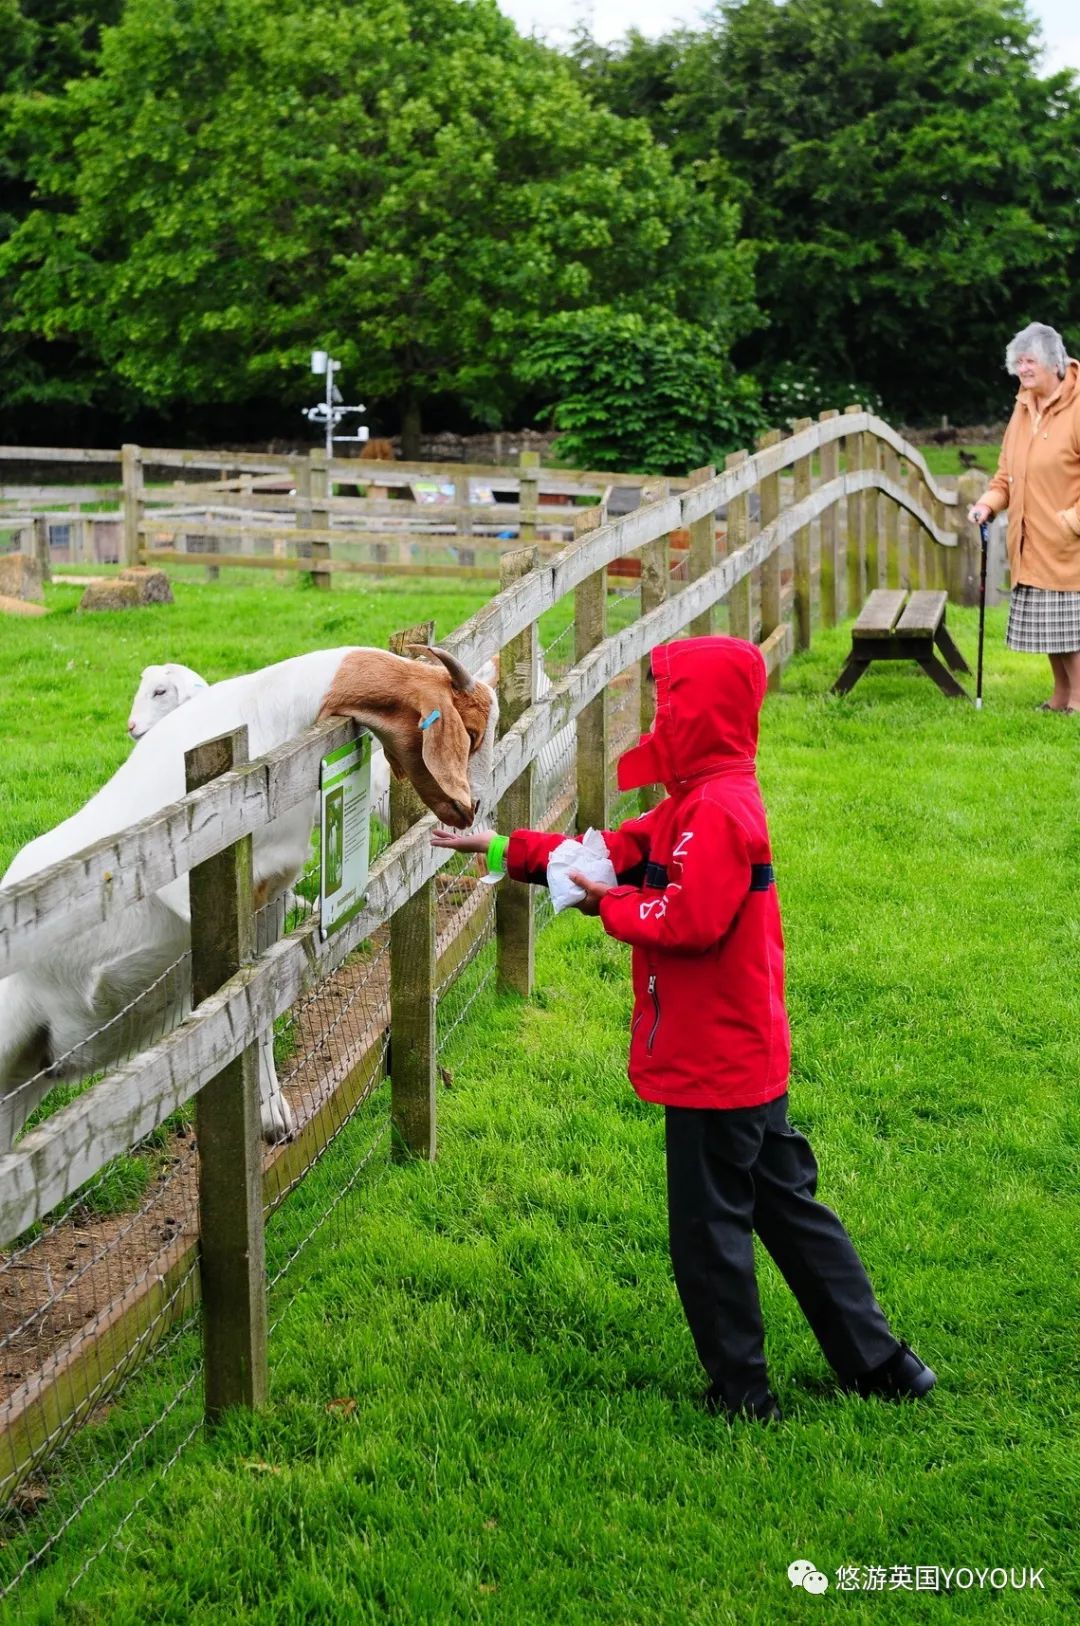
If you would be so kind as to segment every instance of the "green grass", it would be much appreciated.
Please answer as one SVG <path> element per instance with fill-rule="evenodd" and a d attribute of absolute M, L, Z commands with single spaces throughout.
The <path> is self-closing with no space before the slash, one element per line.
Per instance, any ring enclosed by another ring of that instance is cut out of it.
<path fill-rule="evenodd" d="M 937 446 L 933 444 L 924 444 L 919 448 L 932 474 L 940 476 L 958 476 L 965 472 L 965 465 L 961 462 L 959 454 L 962 450 L 974 457 L 978 468 L 990 476 L 996 471 L 1000 448 L 999 444 L 975 444 Z"/>
<path fill-rule="evenodd" d="M 584 918 L 562 918 L 540 938 L 535 999 L 481 998 L 445 1056 L 453 1086 L 440 1092 L 439 1162 L 380 1168 L 291 1269 L 271 1347 L 272 1399 L 262 1416 L 237 1416 L 187 1449 L 159 1486 L 130 1469 L 78 1518 L 50 1568 L 21 1589 L 19 1622 L 462 1622 L 771 1626 L 828 1611 L 871 1623 L 973 1618 L 990 1604 L 985 1592 L 835 1595 L 839 1565 L 1045 1566 L 1046 1591 L 997 1599 L 1008 1620 L 1066 1620 L 1080 1599 L 1075 1543 L 1080 1405 L 1076 1244 L 1080 1207 L 1075 794 L 1079 720 L 1035 715 L 1046 663 L 1002 650 L 1004 612 L 990 613 L 985 711 L 945 701 L 915 668 L 878 669 L 842 702 L 826 693 L 843 660 L 845 633 L 823 634 L 765 705 L 761 762 L 785 921 L 794 1052 L 792 1118 L 809 1132 L 822 1166 L 822 1190 L 856 1237 L 893 1324 L 939 1371 L 930 1401 L 907 1408 L 843 1398 L 772 1263 L 760 1267 L 770 1366 L 788 1420 L 774 1431 L 710 1420 L 695 1404 L 703 1384 L 671 1283 L 664 1236 L 662 1114 L 638 1102 L 623 1078 L 629 996 L 626 953 Z M 149 1369 L 97 1430 L 105 1459 L 164 1404 L 194 1352 Z M 298 1230 L 332 1198 L 344 1176 L 345 1149 L 329 1155 L 274 1222 Z M 809 1557 L 833 1583 L 822 1601 L 789 1588 L 786 1567 Z M 950 611 L 960 644 L 974 653 L 975 614 Z M 66 1604 L 63 1588 L 102 1541 L 107 1546 Z M 365 1145 L 382 1102 L 362 1113 L 354 1144 Z M 148 1494 L 116 1540 L 111 1534 L 141 1489 Z M 57 1477 L 57 1504 L 79 1493 Z"/>

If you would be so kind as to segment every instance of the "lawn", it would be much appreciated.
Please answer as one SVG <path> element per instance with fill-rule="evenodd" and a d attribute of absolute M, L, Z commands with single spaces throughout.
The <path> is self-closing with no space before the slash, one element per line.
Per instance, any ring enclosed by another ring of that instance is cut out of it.
<path fill-rule="evenodd" d="M 996 471 L 1000 449 L 1000 444 L 957 444 L 938 446 L 932 443 L 926 443 L 919 448 L 932 474 L 936 476 L 957 476 L 965 472 L 965 468 L 974 466 L 989 477 Z M 965 454 L 967 461 L 961 459 L 961 451 Z"/>
<path fill-rule="evenodd" d="M 760 1268 L 771 1370 L 787 1419 L 772 1431 L 709 1419 L 697 1404 L 703 1384 L 671 1284 L 663 1224 L 662 1114 L 636 1100 L 624 1078 L 628 990 L 626 953 L 580 916 L 562 917 L 540 937 L 536 996 L 528 1003 L 484 992 L 446 1048 L 437 1164 L 370 1167 L 332 1224 L 317 1232 L 272 1295 L 271 1405 L 192 1442 L 160 1480 L 154 1476 L 197 1415 L 197 1389 L 177 1409 L 159 1440 L 74 1521 L 47 1567 L 17 1593 L 19 1622 L 452 1622 L 771 1626 L 825 1610 L 868 1623 L 975 1617 L 987 1593 L 914 1591 L 914 1567 L 1042 1569 L 1044 1588 L 999 1599 L 1010 1620 L 1066 1620 L 1080 1601 L 1074 1530 L 1079 1480 L 1080 1360 L 1075 1239 L 1080 1218 L 1080 1139 L 1074 1102 L 1080 1055 L 1076 981 L 1076 720 L 1036 714 L 1045 663 L 1003 651 L 1004 611 L 990 612 L 985 711 L 946 701 L 913 666 L 874 672 L 841 702 L 826 693 L 843 660 L 845 633 L 822 634 L 765 704 L 761 761 L 787 936 L 794 1061 L 792 1119 L 810 1133 L 822 1167 L 822 1192 L 854 1233 L 893 1325 L 940 1373 L 930 1400 L 906 1408 L 842 1397 L 772 1263 Z M 405 619 L 401 598 L 364 593 L 363 612 L 342 601 L 283 609 L 277 588 L 243 590 L 252 612 L 210 632 L 206 589 L 186 589 L 173 611 L 115 623 L 126 663 L 100 690 L 110 729 L 142 662 L 173 654 L 218 676 L 238 662 L 358 636 L 376 643 Z M 35 829 L 41 752 L 58 775 L 65 759 L 37 714 L 38 684 L 63 708 L 68 660 L 96 663 L 92 631 L 60 618 L 26 629 L 2 702 L 21 777 L 4 788 L 3 828 Z M 193 1365 L 191 1340 L 136 1381 L 97 1427 L 103 1450 L 135 1437 Z M 287 1204 L 279 1223 L 295 1236 L 332 1200 L 386 1104 L 378 1100 Z M 822 1601 L 789 1586 L 787 1565 L 809 1558 L 831 1581 Z M 975 613 L 949 611 L 959 643 L 974 654 Z M 35 633 L 56 639 L 56 655 L 28 673 Z M 436 612 L 443 631 L 471 607 L 461 595 Z M 176 648 L 157 631 L 169 617 L 193 642 Z M 89 713 L 68 701 L 75 753 Z M 82 760 L 63 783 L 67 801 L 88 772 Z M 104 1547 L 67 1602 L 65 1586 Z"/>

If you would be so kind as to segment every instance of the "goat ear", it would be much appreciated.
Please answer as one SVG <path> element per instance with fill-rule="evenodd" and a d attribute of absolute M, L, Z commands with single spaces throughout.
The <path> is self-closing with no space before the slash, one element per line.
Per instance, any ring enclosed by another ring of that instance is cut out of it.
<path fill-rule="evenodd" d="M 471 806 L 472 794 L 468 778 L 470 743 L 468 732 L 455 707 L 448 706 L 420 719 L 422 755 L 425 766 L 447 799 Z"/>

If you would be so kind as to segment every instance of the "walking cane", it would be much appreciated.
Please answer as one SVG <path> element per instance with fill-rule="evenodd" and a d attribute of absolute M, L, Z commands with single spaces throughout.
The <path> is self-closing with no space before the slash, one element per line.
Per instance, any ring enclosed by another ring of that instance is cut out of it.
<path fill-rule="evenodd" d="M 979 601 L 979 630 L 978 647 L 976 709 L 982 709 L 983 662 L 988 552 L 990 528 L 988 522 L 982 521 L 979 526 L 981 541 L 980 592 Z"/>

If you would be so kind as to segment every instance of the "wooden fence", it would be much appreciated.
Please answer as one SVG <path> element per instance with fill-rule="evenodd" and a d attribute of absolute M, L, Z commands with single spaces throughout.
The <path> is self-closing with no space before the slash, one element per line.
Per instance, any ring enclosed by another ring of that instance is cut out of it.
<path fill-rule="evenodd" d="M 0 532 L 21 533 L 23 550 L 48 561 L 51 551 L 64 551 L 73 565 L 100 562 L 161 565 L 203 563 L 212 576 L 222 567 L 306 573 L 317 587 L 329 588 L 334 574 L 471 575 L 498 580 L 501 553 L 535 541 L 542 551 L 555 551 L 573 536 L 578 505 L 606 503 L 616 491 L 629 507 L 648 476 L 541 467 L 536 453 L 521 453 L 517 466 L 383 462 L 360 459 L 328 459 L 321 449 L 296 457 L 185 451 L 128 444 L 116 452 L 89 453 L 80 449 L 0 447 L 0 463 L 112 461 L 120 465 L 121 482 L 113 486 L 0 484 Z"/>
<path fill-rule="evenodd" d="M 264 1206 L 298 1179 L 320 1148 L 304 1130 L 263 1169 L 253 1104 L 252 1048 L 273 1022 L 382 929 L 391 925 L 389 997 L 391 1112 L 396 1156 L 433 1156 L 436 1142 L 436 992 L 453 977 L 491 899 L 490 888 L 476 888 L 455 938 L 437 940 L 434 881 L 448 857 L 429 845 L 433 818 L 395 800 L 391 844 L 372 868 L 366 906 L 325 944 L 311 919 L 251 959 L 246 847 L 255 830 L 315 793 L 321 757 L 354 736 L 354 724 L 330 721 L 254 763 L 243 761 L 243 740 L 229 740 L 230 764 L 201 749 L 189 755 L 190 791 L 181 802 L 0 893 L 0 977 L 189 871 L 197 877 L 192 895 L 195 1010 L 178 1028 L 31 1130 L 0 1162 L 0 1241 L 17 1237 L 196 1094 L 224 1157 L 204 1161 L 202 1282 L 206 1305 L 206 1396 L 211 1415 L 235 1399 L 256 1404 L 265 1386 L 265 1295 L 261 1243 Z M 878 584 L 947 585 L 954 599 L 970 598 L 977 577 L 978 538 L 958 513 L 958 493 L 939 488 L 917 452 L 884 422 L 856 408 L 798 423 L 791 438 L 767 434 L 754 454 L 734 453 L 723 471 L 699 470 L 675 493 L 665 481 L 649 484 L 636 511 L 605 523 L 596 509 L 579 515 L 577 539 L 548 559 L 532 544 L 502 559 L 502 590 L 443 643 L 472 669 L 499 653 L 502 724 L 494 760 L 493 791 L 504 830 L 537 817 L 533 770 L 542 748 L 575 723 L 577 827 L 608 824 L 612 746 L 605 695 L 620 674 L 636 673 L 654 645 L 688 630 L 707 633 L 721 604 L 732 634 L 759 637 L 774 684 L 791 652 L 809 647 L 816 626 L 836 622 Z M 101 1328 L 91 1328 L 49 1379 L 28 1381 L 0 1421 L 0 1491 L 18 1483 L 68 1422 L 101 1398 L 101 1380 L 86 1378 L 101 1340 L 111 1339 L 110 1371 L 124 1371 L 123 1349 L 146 1345 L 146 1312 L 126 1302 Z M 524 994 L 532 989 L 533 893 L 502 888 L 495 913 L 499 982 Z M 539 617 L 572 595 L 575 615 L 575 664 L 538 700 L 534 641 Z M 640 558 L 640 611 L 629 626 L 608 631 L 606 572 L 630 554 Z M 224 957 L 212 959 L 204 923 L 225 896 L 230 910 Z M 671 578 L 669 537 L 688 531 L 687 580 Z M 183 1262 L 175 1260 L 140 1290 L 158 1306 Z M 356 1099 L 359 1056 L 335 1086 L 342 1100 Z M 165 1302 L 183 1308 L 198 1289 L 196 1278 Z"/>

